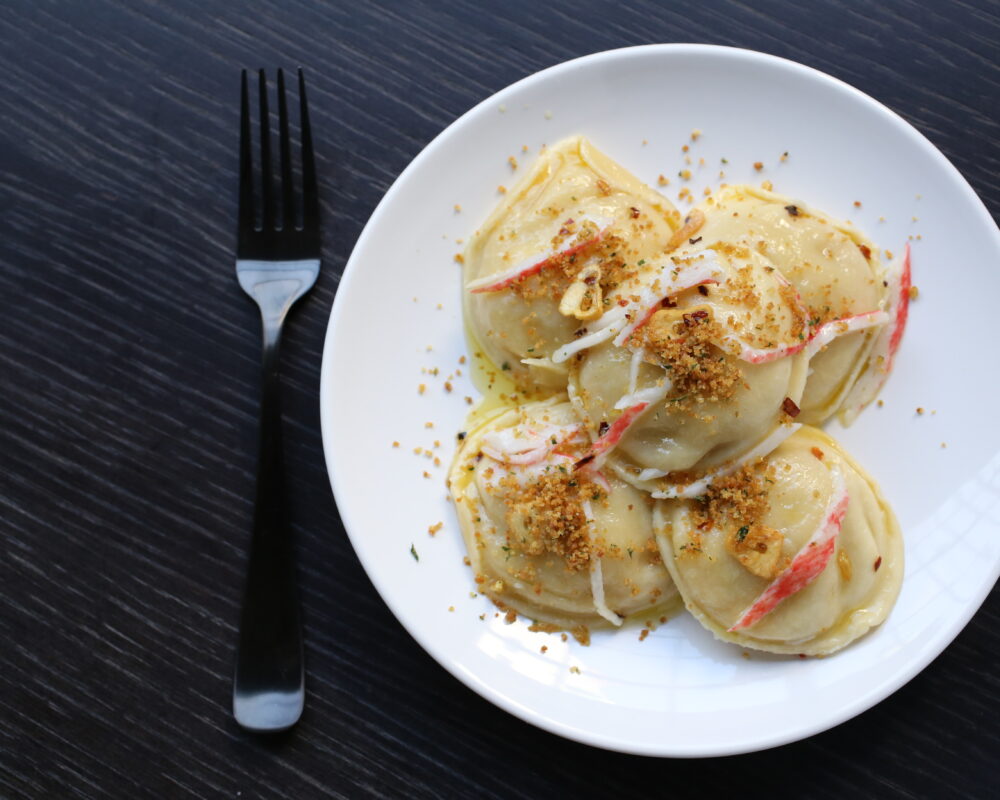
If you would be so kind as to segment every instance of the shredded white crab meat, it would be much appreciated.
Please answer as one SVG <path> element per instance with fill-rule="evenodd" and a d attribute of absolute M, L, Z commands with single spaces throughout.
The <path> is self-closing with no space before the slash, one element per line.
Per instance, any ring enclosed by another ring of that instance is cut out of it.
<path fill-rule="evenodd" d="M 610 609 L 606 604 L 604 588 L 602 564 L 601 558 L 595 555 L 592 550 L 590 566 L 590 579 L 594 605 L 598 614 L 617 627 L 622 625 L 624 619 Z M 582 508 L 586 517 L 591 543 L 594 541 L 594 515 L 590 502 L 585 500 L 582 504 Z"/>
<path fill-rule="evenodd" d="M 669 272 L 669 280 L 664 281 L 661 275 L 650 284 L 630 292 L 625 307 L 615 304 L 596 321 L 594 330 L 587 332 L 579 338 L 558 348 L 553 354 L 552 359 L 555 363 L 562 363 L 578 352 L 614 338 L 615 346 L 622 346 L 635 330 L 644 322 L 659 303 L 665 298 L 707 282 L 719 280 L 724 273 L 712 250 L 705 250 L 684 264 Z"/>
<path fill-rule="evenodd" d="M 633 352 L 630 364 L 629 377 L 629 382 L 628 395 L 634 394 L 636 390 L 639 370 L 645 357 L 645 349 L 640 347 Z"/>
<path fill-rule="evenodd" d="M 544 424 L 530 427 L 520 426 L 489 432 L 482 437 L 481 449 L 483 453 L 495 461 L 505 464 L 520 466 L 538 463 L 546 458 L 559 444 L 572 438 L 582 430 L 579 424 L 561 426 Z"/>
<path fill-rule="evenodd" d="M 632 392 L 622 397 L 613 407 L 617 410 L 623 410 L 644 402 L 652 406 L 664 399 L 671 389 L 673 385 L 669 379 L 664 378 L 662 384 L 641 389 Z"/>

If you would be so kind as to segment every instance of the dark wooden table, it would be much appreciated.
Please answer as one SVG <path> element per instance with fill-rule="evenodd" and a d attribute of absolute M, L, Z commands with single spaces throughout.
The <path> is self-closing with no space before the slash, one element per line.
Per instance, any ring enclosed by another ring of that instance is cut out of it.
<path fill-rule="evenodd" d="M 12 798 L 153 798 L 793 796 L 988 797 L 1000 790 L 1000 595 L 995 590 L 965 631 L 929 668 L 877 708 L 827 733 L 773 751 L 710 762 L 647 759 L 600 751 L 538 731 L 490 705 L 449 676 L 412 641 L 382 604 L 353 554 L 336 512 L 322 455 L 317 397 L 322 339 L 339 274 L 369 214 L 398 173 L 448 122 L 496 90 L 543 67 L 589 52 L 648 42 L 703 41 L 753 48 L 801 61 L 850 82 L 908 118 L 958 166 L 995 215 L 1000 209 L 997 108 L 1000 7 L 994 0 L 955 2 L 632 2 L 621 8 L 603 2 L 405 3 L 127 1 L 53 2 L 7 2 L 0 14 L 0 506 L 0 796 Z M 251 513 L 259 358 L 256 309 L 238 290 L 233 273 L 238 69 L 301 64 L 308 69 L 325 216 L 324 274 L 288 330 L 285 358 L 288 458 L 307 632 L 309 701 L 296 730 L 267 740 L 242 733 L 230 716 L 230 676 Z"/>

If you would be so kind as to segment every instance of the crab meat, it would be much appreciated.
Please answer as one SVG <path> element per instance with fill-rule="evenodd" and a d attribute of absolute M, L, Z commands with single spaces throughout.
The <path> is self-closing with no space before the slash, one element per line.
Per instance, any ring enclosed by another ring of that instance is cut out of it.
<path fill-rule="evenodd" d="M 651 405 L 659 402 L 664 399 L 671 389 L 672 385 L 671 381 L 667 378 L 663 378 L 660 384 L 633 391 L 619 399 L 614 408 L 617 410 L 625 410 L 644 402 Z"/>
<path fill-rule="evenodd" d="M 889 303 L 887 314 L 891 324 L 882 330 L 876 338 L 869 360 L 868 365 L 848 394 L 844 402 L 844 423 L 849 424 L 865 406 L 877 396 L 893 367 L 894 359 L 900 345 L 907 321 L 912 279 L 910 246 L 907 242 L 901 261 L 894 262 L 887 277 L 889 288 Z"/>
<path fill-rule="evenodd" d="M 836 338 L 840 336 L 874 327 L 883 325 L 890 320 L 890 315 L 885 311 L 875 310 L 831 321 L 817 327 L 807 345 L 809 356 L 811 358 Z"/>
<path fill-rule="evenodd" d="M 635 330 L 647 321 L 659 308 L 664 299 L 701 284 L 718 283 L 721 276 L 721 269 L 715 260 L 702 254 L 696 261 L 687 263 L 669 273 L 669 279 L 665 281 L 661 277 L 631 293 L 620 301 L 623 305 L 615 304 L 597 320 L 595 329 L 575 340 L 560 347 L 553 353 L 552 360 L 556 363 L 562 363 L 578 352 L 614 338 L 616 346 L 622 346 Z"/>
<path fill-rule="evenodd" d="M 834 551 L 838 535 L 848 508 L 850 498 L 842 472 L 836 467 L 832 470 L 833 488 L 820 525 L 788 565 L 765 589 L 728 630 L 733 632 L 752 626 L 768 614 L 784 600 L 805 588 L 821 574 L 828 564 Z"/>
<path fill-rule="evenodd" d="M 559 445 L 573 439 L 581 430 L 581 425 L 563 426 L 515 427 L 491 432 L 483 436 L 481 451 L 495 461 L 512 466 L 523 466 L 536 464 L 546 459 Z"/>
<path fill-rule="evenodd" d="M 593 246 L 599 242 L 607 231 L 603 229 L 594 236 L 584 240 L 564 250 L 557 252 L 538 262 L 519 265 L 505 272 L 488 276 L 471 282 L 465 287 L 472 293 L 483 293 L 500 291 L 532 275 L 537 274 L 547 268 L 555 266 Z"/>
<path fill-rule="evenodd" d="M 615 626 L 622 626 L 623 618 L 609 608 L 606 603 L 604 588 L 602 564 L 601 558 L 595 554 L 592 549 L 590 564 L 590 581 L 593 600 L 595 608 L 598 614 Z M 594 526 L 595 526 L 593 511 L 589 501 L 583 501 L 582 508 L 586 517 L 591 543 L 595 540 Z"/>
<path fill-rule="evenodd" d="M 619 442 L 627 430 L 651 404 L 644 401 L 628 408 L 621 414 L 602 436 L 594 442 L 589 453 L 576 463 L 579 468 L 589 464 L 595 470 Z"/>

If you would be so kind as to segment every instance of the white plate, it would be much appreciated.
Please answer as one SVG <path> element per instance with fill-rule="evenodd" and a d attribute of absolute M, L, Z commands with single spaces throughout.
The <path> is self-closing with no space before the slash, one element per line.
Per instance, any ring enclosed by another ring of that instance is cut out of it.
<path fill-rule="evenodd" d="M 992 354 L 1000 286 L 1000 232 L 961 175 L 926 139 L 885 107 L 841 82 L 795 63 L 756 53 L 702 45 L 658 45 L 597 54 L 551 68 L 504 89 L 454 122 L 413 161 L 385 196 L 357 243 L 336 297 L 324 349 L 320 398 L 325 452 L 339 509 L 358 556 L 383 599 L 414 638 L 452 674 L 498 706 L 540 727 L 594 745 L 643 755 L 698 756 L 740 753 L 800 739 L 851 718 L 896 690 L 938 655 L 973 615 L 1000 572 L 1000 428 L 994 420 L 998 387 Z M 474 586 L 443 478 L 473 390 L 465 367 L 448 394 L 443 385 L 465 351 L 460 310 L 460 271 L 452 256 L 499 199 L 497 185 L 513 184 L 542 145 L 579 132 L 652 186 L 661 172 L 672 179 L 665 191 L 675 200 L 684 143 L 691 145 L 694 194 L 718 183 L 721 157 L 728 183 L 773 181 L 775 189 L 857 223 L 881 246 L 898 252 L 912 235 L 914 279 L 921 292 L 881 408 L 869 408 L 848 431 L 832 431 L 881 483 L 905 531 L 907 566 L 900 601 L 883 627 L 831 658 L 802 660 L 764 656 L 717 642 L 686 614 L 671 621 L 640 642 L 636 628 L 595 635 L 589 648 L 503 621 Z M 442 464 L 412 452 L 430 447 Z M 523 164 L 512 175 L 510 154 Z M 427 527 L 445 523 L 433 538 Z"/>

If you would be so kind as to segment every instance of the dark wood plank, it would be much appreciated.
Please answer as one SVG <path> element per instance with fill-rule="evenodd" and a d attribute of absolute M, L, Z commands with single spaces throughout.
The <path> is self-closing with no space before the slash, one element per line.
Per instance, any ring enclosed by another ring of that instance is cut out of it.
<path fill-rule="evenodd" d="M 0 527 L 0 633 L 5 646 L 0 682 L 0 797 L 263 798 L 631 796 L 641 794 L 947 797 L 987 797 L 995 792 L 1000 734 L 1000 597 L 995 591 L 954 645 L 910 684 L 870 712 L 828 733 L 773 751 L 708 763 L 634 758 L 563 741 L 513 719 L 456 683 L 410 640 L 379 601 L 344 537 L 323 464 L 316 396 L 323 333 L 340 271 L 369 214 L 397 174 L 451 120 L 494 91 L 538 69 L 588 52 L 655 41 L 703 41 L 748 47 L 795 59 L 840 77 L 888 104 L 919 128 L 957 165 L 996 217 L 1000 207 L 997 118 L 1000 7 L 991 0 L 797 3 L 724 1 L 679 5 L 637 0 L 620 9 L 598 2 L 315 3 L 304 0 L 209 5 L 192 0 L 70 3 L 8 2 L 0 15 L 0 131 L 0 346 Z M 326 223 L 324 275 L 288 331 L 285 358 L 288 461 L 295 511 L 308 639 L 309 705 L 301 725 L 289 735 L 266 740 L 240 733 L 228 714 L 229 681 L 251 506 L 257 387 L 256 311 L 233 282 L 238 69 L 302 63 L 308 69 Z"/>

